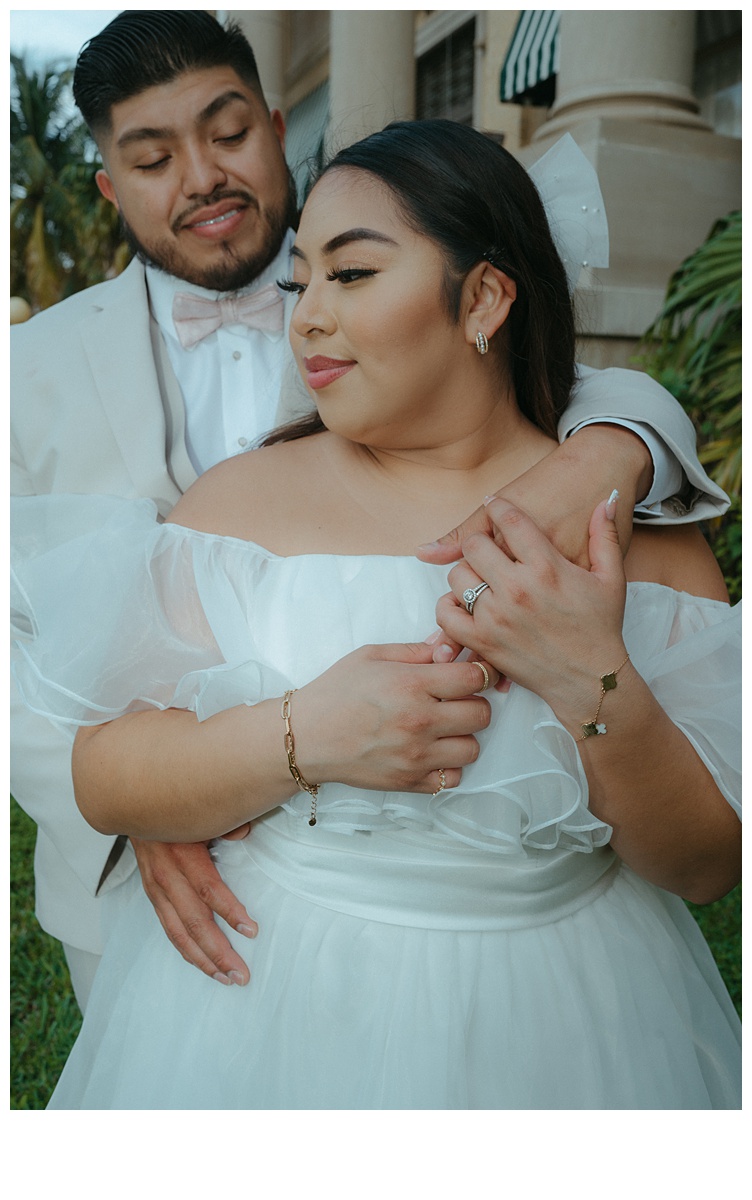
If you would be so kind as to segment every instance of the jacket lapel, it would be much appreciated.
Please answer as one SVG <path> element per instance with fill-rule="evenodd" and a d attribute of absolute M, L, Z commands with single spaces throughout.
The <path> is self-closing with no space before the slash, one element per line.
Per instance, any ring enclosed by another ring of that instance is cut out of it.
<path fill-rule="evenodd" d="M 185 405 L 161 335 L 150 313 L 143 265 L 135 259 L 123 273 L 108 285 L 104 301 L 99 297 L 90 314 L 81 321 L 81 336 L 99 398 L 105 410 L 133 485 L 133 495 L 153 497 L 164 517 L 197 477 L 185 447 Z M 287 337 L 295 296 L 285 296 L 286 349 L 280 397 L 274 424 L 283 424 L 314 411 L 314 406 L 296 368 Z"/>
<path fill-rule="evenodd" d="M 134 495 L 153 497 L 162 515 L 166 515 L 181 496 L 181 488 L 171 476 L 166 461 L 167 421 L 155 355 L 144 269 L 135 259 L 108 288 L 104 302 L 98 302 L 81 324 L 81 336 L 96 388 L 134 485 Z"/>

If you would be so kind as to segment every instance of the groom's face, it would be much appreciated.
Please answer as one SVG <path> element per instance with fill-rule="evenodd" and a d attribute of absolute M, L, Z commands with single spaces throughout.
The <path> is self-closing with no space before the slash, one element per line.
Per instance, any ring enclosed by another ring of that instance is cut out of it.
<path fill-rule="evenodd" d="M 146 261 L 186 281 L 217 291 L 232 291 L 252 281 L 277 255 L 286 231 L 295 219 L 294 191 L 284 155 L 284 120 L 278 111 L 269 112 L 261 96 L 242 81 L 231 67 L 214 67 L 184 73 L 171 82 L 146 89 L 111 109 L 111 128 L 99 140 L 105 169 L 96 176 L 101 193 L 117 206 L 134 249 Z"/>

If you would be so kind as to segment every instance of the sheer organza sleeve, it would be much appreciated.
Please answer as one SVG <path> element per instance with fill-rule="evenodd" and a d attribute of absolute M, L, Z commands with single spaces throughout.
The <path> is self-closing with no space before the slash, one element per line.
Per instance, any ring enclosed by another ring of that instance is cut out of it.
<path fill-rule="evenodd" d="M 14 499 L 12 509 L 11 601 L 13 638 L 12 667 L 26 704 L 34 711 L 68 727 L 98 724 L 137 709 L 177 707 L 195 710 L 202 716 L 234 703 L 253 702 L 265 691 L 257 664 L 248 661 L 241 638 L 230 636 L 228 645 L 220 647 L 204 611 L 197 579 L 213 543 L 177 526 L 160 524 L 152 502 L 103 497 L 60 495 Z M 278 693 L 279 679 L 266 680 L 273 695 Z M 213 700 L 211 693 L 219 684 L 222 697 Z"/>
<path fill-rule="evenodd" d="M 732 606 L 649 584 L 632 584 L 625 623 L 625 640 L 633 661 L 665 711 L 693 745 L 729 804 L 741 817 L 741 787 L 742 603 Z"/>

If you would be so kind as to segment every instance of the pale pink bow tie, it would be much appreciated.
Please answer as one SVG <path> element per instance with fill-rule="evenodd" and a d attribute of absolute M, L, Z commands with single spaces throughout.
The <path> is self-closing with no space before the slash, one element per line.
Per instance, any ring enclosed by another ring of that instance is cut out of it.
<path fill-rule="evenodd" d="M 174 298 L 172 315 L 177 335 L 184 349 L 189 349 L 223 325 L 243 324 L 248 327 L 272 333 L 282 332 L 284 324 L 284 303 L 276 287 L 270 284 L 247 296 L 222 298 L 215 300 L 188 293 L 177 293 Z"/>

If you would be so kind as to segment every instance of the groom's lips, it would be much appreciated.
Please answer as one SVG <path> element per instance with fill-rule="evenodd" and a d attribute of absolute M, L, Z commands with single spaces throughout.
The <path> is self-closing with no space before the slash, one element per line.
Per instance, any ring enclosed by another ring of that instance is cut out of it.
<path fill-rule="evenodd" d="M 204 240 L 223 240 L 232 234 L 242 222 L 248 207 L 247 202 L 229 198 L 213 206 L 208 206 L 191 214 L 189 219 L 182 222 L 180 228 L 187 231 Z"/>
<path fill-rule="evenodd" d="M 355 360 L 341 360 L 320 356 L 303 359 L 306 374 L 306 383 L 314 390 L 318 390 L 327 386 L 344 375 L 356 365 Z"/>

